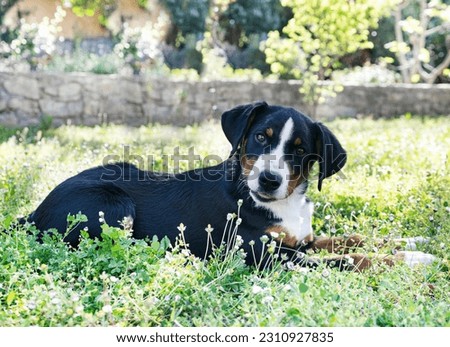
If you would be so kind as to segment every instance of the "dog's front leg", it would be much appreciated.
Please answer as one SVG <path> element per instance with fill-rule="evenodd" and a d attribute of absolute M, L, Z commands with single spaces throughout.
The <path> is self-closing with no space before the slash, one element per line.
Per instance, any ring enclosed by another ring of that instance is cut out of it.
<path fill-rule="evenodd" d="M 314 237 L 313 241 L 307 246 L 315 252 L 322 250 L 325 250 L 329 253 L 334 253 L 345 254 L 349 253 L 352 249 L 365 246 L 365 244 L 362 235 L 355 234 L 348 237 L 340 237 L 342 236 L 334 237 Z"/>

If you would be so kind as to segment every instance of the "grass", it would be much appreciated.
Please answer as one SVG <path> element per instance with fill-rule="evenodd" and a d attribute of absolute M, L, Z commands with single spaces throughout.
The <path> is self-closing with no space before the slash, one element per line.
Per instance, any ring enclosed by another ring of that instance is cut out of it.
<path fill-rule="evenodd" d="M 343 177 L 326 180 L 322 192 L 318 193 L 313 181 L 308 194 L 317 203 L 313 224 L 317 234 L 336 235 L 357 232 L 369 237 L 426 236 L 432 241 L 419 249 L 435 255 L 441 260 L 429 266 L 410 269 L 404 265 L 388 268 L 380 266 L 360 274 L 323 268 L 308 272 L 285 270 L 279 267 L 263 271 L 246 267 L 238 256 L 229 256 L 223 261 L 217 258 L 205 263 L 188 255 L 179 247 L 173 250 L 162 240 L 132 242 L 126 230 L 104 227 L 104 241 L 84 238 L 78 250 L 70 250 L 57 235 L 48 234 L 43 244 L 36 242 L 33 229 L 15 228 L 11 233 L 0 233 L 0 326 L 346 326 L 450 326 L 449 268 L 450 224 L 450 126 L 447 118 L 403 118 L 389 120 L 339 120 L 328 124 L 337 134 L 350 155 Z M 179 146 L 182 154 L 192 146 L 203 159 L 211 153 L 226 158 L 229 146 L 217 123 L 212 122 L 197 126 L 181 128 L 157 126 L 132 129 L 121 126 L 87 128 L 70 126 L 44 132 L 0 129 L 0 225 L 7 229 L 18 216 L 30 213 L 57 183 L 83 169 L 100 164 L 106 156 L 134 161 L 145 168 L 163 169 L 164 155 L 173 153 L 173 148 Z M 369 246 L 367 252 L 382 252 Z M 130 145 L 129 155 L 123 145 Z M 140 162 L 136 156 L 143 156 L 145 160 Z"/>

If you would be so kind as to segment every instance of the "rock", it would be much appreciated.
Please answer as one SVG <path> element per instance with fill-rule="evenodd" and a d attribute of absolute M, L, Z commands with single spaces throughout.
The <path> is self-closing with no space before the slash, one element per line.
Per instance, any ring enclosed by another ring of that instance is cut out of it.
<path fill-rule="evenodd" d="M 139 104 L 143 102 L 142 92 L 140 86 L 141 85 L 137 82 L 129 81 L 123 81 L 121 85 L 122 90 L 122 94 L 125 99 L 126 100 L 132 103 Z"/>
<path fill-rule="evenodd" d="M 16 110 L 21 112 L 22 113 L 27 114 L 31 116 L 34 115 L 39 114 L 39 106 L 37 101 L 32 100 L 21 97 L 12 97 L 9 101 L 8 106 L 11 110 L 15 111 Z"/>
<path fill-rule="evenodd" d="M 75 83 L 69 83 L 61 86 L 59 88 L 58 92 L 60 100 L 65 101 L 76 101 L 80 99 L 81 95 L 81 88 L 79 84 Z"/>
<path fill-rule="evenodd" d="M 43 114 L 48 115 L 52 117 L 58 117 L 67 118 L 81 115 L 83 110 L 83 106 L 82 102 L 65 102 L 57 101 L 50 99 L 41 99 L 39 103 Z"/>
<path fill-rule="evenodd" d="M 9 79 L 5 81 L 4 86 L 7 92 L 11 94 L 25 97 L 31 99 L 38 100 L 40 95 L 39 90 L 39 84 L 35 79 L 22 76 L 18 75 L 13 79 Z"/>
<path fill-rule="evenodd" d="M 0 113 L 0 124 L 3 124 L 1 125 L 6 126 L 13 127 L 18 125 L 18 120 L 16 115 L 12 112 L 6 112 L 4 113 Z"/>

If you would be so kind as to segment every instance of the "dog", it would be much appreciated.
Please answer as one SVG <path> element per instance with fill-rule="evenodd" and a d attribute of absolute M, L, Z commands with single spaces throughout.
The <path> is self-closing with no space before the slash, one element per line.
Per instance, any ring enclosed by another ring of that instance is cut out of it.
<path fill-rule="evenodd" d="M 234 236 L 239 238 L 243 251 L 247 254 L 246 261 L 249 265 L 261 264 L 267 256 L 268 240 L 283 254 L 285 259 L 314 267 L 323 262 L 340 268 L 361 270 L 371 266 L 372 260 L 361 254 L 348 254 L 352 248 L 363 245 L 363 240 L 357 234 L 347 238 L 326 238 L 314 237 L 311 221 L 313 212 L 313 204 L 306 196 L 309 175 L 314 164 L 319 165 L 318 186 L 319 192 L 325 179 L 340 172 L 347 160 L 347 154 L 335 135 L 324 125 L 313 120 L 292 108 L 268 105 L 265 101 L 235 107 L 223 113 L 221 120 L 222 128 L 232 148 L 228 159 L 215 166 L 174 174 L 143 171 L 128 163 L 118 163 L 105 165 L 84 171 L 59 184 L 28 217 L 27 222 L 34 223 L 41 232 L 54 228 L 64 235 L 67 227 L 67 215 L 80 212 L 87 216 L 87 222 L 81 223 L 64 236 L 64 241 L 76 248 L 79 242 L 81 229 L 86 229 L 92 238 L 101 238 L 101 225 L 98 212 L 103 212 L 102 217 L 110 226 L 117 226 L 126 217 L 132 229 L 132 237 L 138 239 L 150 239 L 155 235 L 160 238 L 168 237 L 172 244 L 176 242 L 181 230 L 184 241 L 191 253 L 201 258 L 208 258 L 213 248 L 230 241 L 230 235 L 224 235 L 231 222 L 229 214 L 239 209 L 239 217 L 233 219 L 237 226 Z M 309 250 L 318 251 L 323 249 L 333 253 L 340 251 L 340 255 L 320 259 L 297 256 Z M 396 256 L 384 257 L 383 261 L 389 264 L 401 258 L 408 258 L 405 252 Z M 430 257 L 424 256 L 422 262 L 431 262 Z"/>

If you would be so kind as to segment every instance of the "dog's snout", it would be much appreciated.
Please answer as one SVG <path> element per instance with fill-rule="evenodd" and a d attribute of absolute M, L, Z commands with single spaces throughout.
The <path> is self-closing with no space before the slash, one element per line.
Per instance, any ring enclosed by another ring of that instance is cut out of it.
<path fill-rule="evenodd" d="M 259 184 L 262 189 L 267 192 L 272 192 L 276 190 L 281 186 L 282 182 L 282 178 L 279 174 L 275 174 L 267 170 L 265 170 L 260 174 L 259 179 Z"/>

